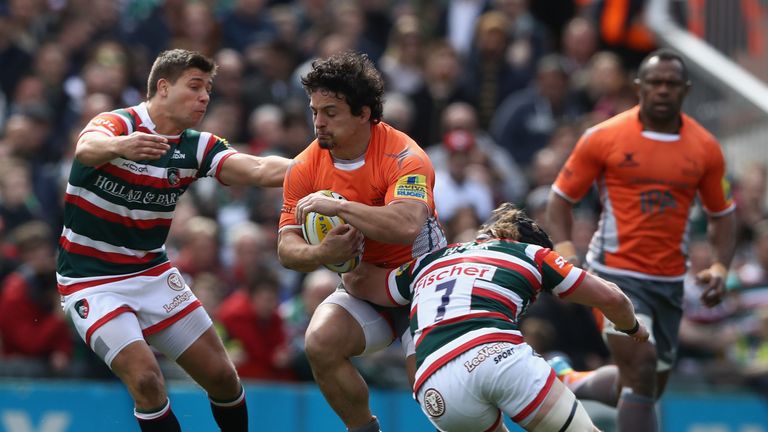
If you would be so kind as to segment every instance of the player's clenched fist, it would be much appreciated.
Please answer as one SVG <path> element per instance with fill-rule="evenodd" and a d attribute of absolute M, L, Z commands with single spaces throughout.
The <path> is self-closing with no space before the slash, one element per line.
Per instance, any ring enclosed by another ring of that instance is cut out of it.
<path fill-rule="evenodd" d="M 117 150 L 119 155 L 124 158 L 135 161 L 148 160 L 155 160 L 161 158 L 170 148 L 167 138 L 157 135 L 149 134 L 141 132 L 134 132 L 129 135 L 122 137 Z"/>

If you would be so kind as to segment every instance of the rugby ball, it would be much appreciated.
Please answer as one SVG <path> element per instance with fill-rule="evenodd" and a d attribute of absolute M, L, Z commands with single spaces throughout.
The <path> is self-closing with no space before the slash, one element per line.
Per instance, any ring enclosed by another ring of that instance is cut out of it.
<path fill-rule="evenodd" d="M 320 214 L 316 212 L 310 212 L 306 214 L 305 219 L 302 225 L 302 233 L 304 238 L 307 243 L 314 245 L 320 244 L 324 239 L 329 231 L 337 226 L 346 223 L 340 216 L 329 216 Z M 359 255 L 345 262 L 331 265 L 325 263 L 325 267 L 337 273 L 345 273 L 351 271 L 358 266 L 361 260 L 361 256 Z M 337 193 L 327 190 L 319 191 L 327 196 L 342 200 L 346 199 Z"/>

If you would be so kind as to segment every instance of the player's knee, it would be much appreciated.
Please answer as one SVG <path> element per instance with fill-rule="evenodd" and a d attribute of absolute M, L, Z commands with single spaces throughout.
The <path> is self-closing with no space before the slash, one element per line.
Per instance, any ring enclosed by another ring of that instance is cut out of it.
<path fill-rule="evenodd" d="M 126 384 L 130 388 L 138 406 L 151 407 L 158 406 L 166 401 L 166 394 L 163 379 L 159 372 L 151 369 L 147 370 L 138 371 L 130 376 L 129 380 Z"/>
<path fill-rule="evenodd" d="M 209 373 L 204 382 L 199 382 L 211 397 L 222 400 L 228 400 L 239 396 L 241 389 L 241 385 L 239 377 L 235 369 L 229 365 L 229 367 L 219 367 Z"/>
<path fill-rule="evenodd" d="M 318 327 L 310 327 L 305 334 L 305 348 L 306 354 L 310 362 L 314 364 L 334 361 L 348 356 L 343 351 L 343 333 L 335 331 L 327 326 L 320 326 Z"/>
<path fill-rule="evenodd" d="M 657 369 L 657 355 L 652 345 L 650 349 L 641 349 L 637 351 L 636 355 L 621 367 L 621 377 L 623 386 L 631 388 L 636 393 L 652 397 L 655 393 L 655 388 Z"/>

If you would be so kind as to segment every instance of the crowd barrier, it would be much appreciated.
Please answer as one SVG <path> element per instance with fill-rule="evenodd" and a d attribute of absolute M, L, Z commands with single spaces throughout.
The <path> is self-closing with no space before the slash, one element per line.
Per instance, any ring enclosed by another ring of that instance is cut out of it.
<path fill-rule="evenodd" d="M 13 380 L 0 382 L 0 432 L 111 432 L 138 431 L 132 412 L 132 403 L 125 389 L 118 382 Z M 663 432 L 768 432 L 768 402 L 751 394 L 685 394 L 669 393 L 660 402 L 660 412 Z M 248 383 L 246 389 L 252 431 L 283 431 L 287 432 L 344 431 L 343 426 L 325 402 L 315 385 Z M 380 419 L 383 431 L 410 432 L 434 431 L 408 392 L 371 389 L 371 407 Z M 216 430 L 205 395 L 202 390 L 186 382 L 178 383 L 170 382 L 169 392 L 173 408 L 185 432 L 208 432 Z M 612 410 L 587 404 L 587 408 L 601 427 L 610 432 L 615 414 Z"/>

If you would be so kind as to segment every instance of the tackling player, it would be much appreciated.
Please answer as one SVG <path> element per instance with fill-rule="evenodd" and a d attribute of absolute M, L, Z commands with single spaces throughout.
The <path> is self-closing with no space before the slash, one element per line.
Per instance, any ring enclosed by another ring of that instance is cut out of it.
<path fill-rule="evenodd" d="M 393 271 L 365 266 L 343 276 L 345 286 L 356 295 L 383 305 L 410 305 L 411 313 L 410 326 L 415 343 L 417 366 L 414 394 L 430 421 L 442 431 L 507 431 L 502 419 L 502 411 L 528 431 L 597 431 L 586 412 L 570 390 L 556 378 L 553 369 L 525 343 L 518 326 L 519 319 L 542 292 L 549 292 L 570 301 L 598 307 L 634 340 L 645 341 L 649 331 L 636 319 L 631 302 L 616 286 L 577 268 L 551 250 L 552 244 L 547 233 L 508 202 L 495 209 L 490 220 L 481 227 L 476 241 L 455 245 L 427 254 Z"/>

